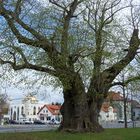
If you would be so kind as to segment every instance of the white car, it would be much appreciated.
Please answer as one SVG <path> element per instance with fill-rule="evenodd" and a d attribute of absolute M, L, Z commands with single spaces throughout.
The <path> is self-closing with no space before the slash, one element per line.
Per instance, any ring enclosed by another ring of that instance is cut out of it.
<path fill-rule="evenodd" d="M 132 121 L 133 120 L 129 119 L 128 118 L 127 123 L 131 123 Z"/>
<path fill-rule="evenodd" d="M 23 120 L 18 120 L 17 122 L 20 124 L 25 124 L 25 121 Z"/>
<path fill-rule="evenodd" d="M 33 124 L 33 122 L 28 120 L 25 120 L 24 123 L 27 124 Z"/>
<path fill-rule="evenodd" d="M 53 121 L 52 119 L 49 123 L 49 124 L 54 125 L 59 125 L 61 123 L 59 121 L 55 120 Z"/>

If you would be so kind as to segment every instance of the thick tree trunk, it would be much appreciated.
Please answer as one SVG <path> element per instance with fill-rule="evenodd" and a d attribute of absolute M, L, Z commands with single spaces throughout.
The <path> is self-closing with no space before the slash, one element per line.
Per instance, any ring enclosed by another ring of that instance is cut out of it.
<path fill-rule="evenodd" d="M 101 132 L 104 130 L 100 124 L 98 123 L 99 109 L 97 102 L 96 102 L 93 100 L 88 100 L 86 94 L 80 94 L 76 95 L 74 90 L 72 91 L 68 91 L 64 93 L 64 100 L 65 100 L 63 105 L 61 109 L 61 112 L 63 116 L 63 120 L 61 126 L 60 125 L 60 130 L 64 131 L 77 132 Z"/>
<path fill-rule="evenodd" d="M 64 131 L 83 132 L 101 132 L 104 130 L 100 124 L 98 122 L 98 118 L 101 106 L 103 102 L 104 101 L 99 99 L 101 98 L 96 98 L 96 96 L 94 96 L 93 92 L 89 93 L 86 93 L 85 91 L 85 87 L 79 74 L 75 73 L 73 74 L 71 74 L 71 78 L 67 87 L 64 87 L 64 92 L 63 90 L 64 98 L 64 102 L 61 109 L 61 113 L 63 117 L 63 119 L 62 123 L 60 127 L 60 130 Z M 64 82 L 63 86 L 66 85 L 64 80 Z M 63 78 L 61 81 L 62 81 L 63 84 Z"/>

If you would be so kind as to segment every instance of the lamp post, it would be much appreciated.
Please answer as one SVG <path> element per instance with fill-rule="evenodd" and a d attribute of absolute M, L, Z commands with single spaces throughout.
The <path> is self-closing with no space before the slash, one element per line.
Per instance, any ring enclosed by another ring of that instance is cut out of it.
<path fill-rule="evenodd" d="M 131 90 L 131 117 L 133 129 L 135 126 L 134 118 L 133 105 L 133 95 Z"/>
<path fill-rule="evenodd" d="M 123 107 L 124 111 L 123 109 L 124 113 L 124 127 L 127 128 L 127 116 L 126 109 L 127 99 L 125 89 L 124 79 L 124 75 L 123 73 L 122 78 L 123 86 L 122 84 L 123 96 Z"/>

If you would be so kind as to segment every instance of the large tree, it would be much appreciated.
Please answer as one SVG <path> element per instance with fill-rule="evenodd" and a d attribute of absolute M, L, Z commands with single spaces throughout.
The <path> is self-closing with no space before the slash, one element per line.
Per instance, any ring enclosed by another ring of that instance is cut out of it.
<path fill-rule="evenodd" d="M 131 6 L 132 6 L 132 0 L 129 6 L 119 0 L 52 0 L 42 3 L 36 0 L 0 0 L 0 27 L 1 35 L 0 64 L 10 64 L 14 70 L 29 69 L 38 71 L 49 74 L 61 82 L 63 88 L 64 102 L 61 109 L 61 112 L 63 116 L 63 121 L 60 127 L 61 130 L 78 131 L 88 131 L 99 132 L 103 130 L 103 129 L 98 122 L 98 117 L 102 103 L 107 96 L 108 90 L 117 83 L 112 84 L 114 80 L 123 69 L 134 59 L 140 44 L 140 40 L 138 36 L 138 28 L 136 22 L 140 23 L 134 16 L 132 7 L 131 11 L 133 27 L 132 31 L 128 30 L 128 39 L 126 36 L 127 29 L 123 25 L 123 22 L 126 26 L 126 22 L 122 18 L 124 14 L 122 10 Z"/>

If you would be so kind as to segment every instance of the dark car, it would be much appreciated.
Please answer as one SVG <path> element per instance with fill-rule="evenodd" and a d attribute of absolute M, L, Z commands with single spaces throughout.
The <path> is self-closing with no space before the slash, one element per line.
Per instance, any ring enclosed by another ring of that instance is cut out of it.
<path fill-rule="evenodd" d="M 124 120 L 118 120 L 118 123 L 124 123 Z M 127 123 L 131 123 L 132 121 L 133 120 L 129 119 L 128 118 Z"/>
<path fill-rule="evenodd" d="M 9 122 L 7 123 L 12 124 L 18 124 L 18 122 L 14 120 L 9 120 Z"/>
<path fill-rule="evenodd" d="M 46 123 L 39 120 L 35 120 L 34 123 L 35 124 L 44 124 Z"/>
<path fill-rule="evenodd" d="M 118 120 L 118 123 L 124 123 L 124 120 Z"/>

